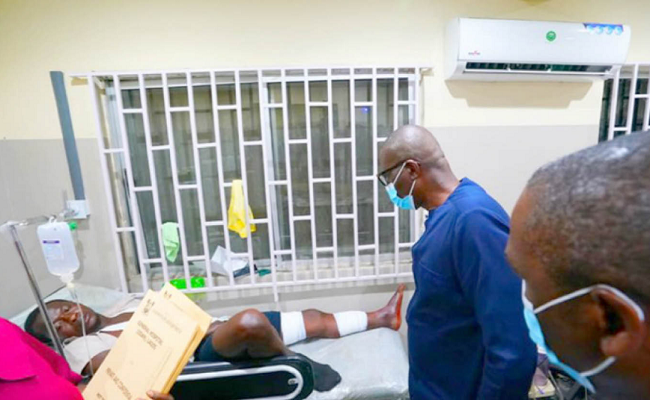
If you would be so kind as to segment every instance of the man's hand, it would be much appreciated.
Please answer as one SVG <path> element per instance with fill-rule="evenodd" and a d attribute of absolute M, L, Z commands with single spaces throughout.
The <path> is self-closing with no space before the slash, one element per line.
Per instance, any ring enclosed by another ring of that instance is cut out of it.
<path fill-rule="evenodd" d="M 154 400 L 174 400 L 174 397 L 170 394 L 164 394 L 154 391 L 148 391 L 147 394 L 149 398 L 150 399 L 139 399 L 137 400 L 147 400 L 151 399 Z"/>

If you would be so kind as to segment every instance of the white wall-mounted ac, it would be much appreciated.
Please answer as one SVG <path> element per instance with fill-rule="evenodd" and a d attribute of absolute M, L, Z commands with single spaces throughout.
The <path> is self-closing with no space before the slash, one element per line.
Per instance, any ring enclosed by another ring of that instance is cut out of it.
<path fill-rule="evenodd" d="M 584 23 L 510 20 L 465 18 L 456 18 L 450 22 L 447 28 L 446 47 L 446 79 L 483 80 L 493 81 L 500 80 L 529 81 L 543 80 L 564 81 L 578 81 L 602 79 L 612 76 L 626 60 L 631 37 L 631 29 L 628 25 Z"/>

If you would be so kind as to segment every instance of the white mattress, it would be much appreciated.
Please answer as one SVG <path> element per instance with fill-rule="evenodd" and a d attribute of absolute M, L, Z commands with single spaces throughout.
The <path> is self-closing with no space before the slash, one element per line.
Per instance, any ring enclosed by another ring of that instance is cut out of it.
<path fill-rule="evenodd" d="M 331 391 L 322 393 L 314 392 L 308 399 L 315 400 L 389 399 L 393 400 L 408 399 L 408 357 L 398 332 L 383 328 L 352 335 L 339 339 L 320 339 L 296 344 L 290 347 L 294 351 L 302 353 L 318 362 L 328 364 L 342 375 L 342 382 Z M 78 284 L 77 291 L 80 302 L 101 313 L 128 296 L 121 292 L 100 287 Z M 22 327 L 28 315 L 35 308 L 34 306 L 13 317 L 11 321 Z M 50 296 L 45 300 L 62 299 L 71 300 L 71 296 L 65 287 Z"/>
<path fill-rule="evenodd" d="M 303 342 L 289 347 L 294 351 L 302 353 L 318 362 L 328 364 L 342 376 L 342 382 L 331 391 L 322 393 L 314 392 L 307 399 L 312 400 L 393 399 L 408 399 L 408 358 L 399 333 L 390 329 L 382 328 L 348 336 L 340 339 L 319 339 L 308 342 Z"/>

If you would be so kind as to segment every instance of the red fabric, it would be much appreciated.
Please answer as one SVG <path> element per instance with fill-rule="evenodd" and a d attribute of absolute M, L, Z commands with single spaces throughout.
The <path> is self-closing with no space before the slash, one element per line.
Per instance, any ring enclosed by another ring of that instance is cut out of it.
<path fill-rule="evenodd" d="M 76 385 L 82 378 L 71 370 L 63 358 L 53 350 L 23 331 L 19 327 L 0 317 L 0 399 L 9 399 L 34 400 L 38 399 L 59 400 L 84 400 Z"/>

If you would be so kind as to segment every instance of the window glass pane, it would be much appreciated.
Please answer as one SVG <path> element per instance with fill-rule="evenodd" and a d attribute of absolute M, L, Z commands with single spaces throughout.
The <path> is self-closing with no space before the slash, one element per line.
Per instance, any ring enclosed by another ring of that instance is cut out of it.
<path fill-rule="evenodd" d="M 183 215 L 185 235 L 187 250 L 189 256 L 204 255 L 199 208 L 197 191 L 193 189 L 183 190 L 180 191 Z"/>
<path fill-rule="evenodd" d="M 116 221 L 117 227 L 132 227 L 129 199 L 127 171 L 123 154 L 106 154 L 107 168 L 112 172 L 109 176 L 111 189 L 116 215 Z"/>
<path fill-rule="evenodd" d="M 362 181 L 357 183 L 357 196 L 358 204 L 357 208 L 358 214 L 359 244 L 362 245 L 374 244 L 374 220 L 373 197 L 373 182 L 369 181 Z"/>
<path fill-rule="evenodd" d="M 330 164 L 329 141 L 328 121 L 327 108 L 325 107 L 311 107 L 311 135 L 313 166 L 313 176 L 316 178 L 325 178 L 330 177 Z"/>
<path fill-rule="evenodd" d="M 269 111 L 271 132 L 271 141 L 273 156 L 274 178 L 276 180 L 285 180 L 286 178 L 285 140 L 283 118 L 283 114 L 282 109 L 270 109 Z"/>
<path fill-rule="evenodd" d="M 634 111 L 633 122 L 631 131 L 633 132 L 642 130 L 643 126 L 643 122 L 645 114 L 646 102 L 647 100 L 644 98 L 636 99 L 635 107 Z"/>
<path fill-rule="evenodd" d="M 377 131 L 378 137 L 387 137 L 393 130 L 394 108 L 393 106 L 394 102 L 394 95 L 393 91 L 394 83 L 392 79 L 379 79 L 377 82 Z"/>
<path fill-rule="evenodd" d="M 189 105 L 188 98 L 188 94 L 187 87 L 170 87 L 169 90 L 170 99 L 170 103 L 171 107 L 186 107 Z"/>
<path fill-rule="evenodd" d="M 268 102 L 269 104 L 273 104 L 282 103 L 282 90 L 281 83 L 271 83 L 267 84 L 268 94 Z"/>
<path fill-rule="evenodd" d="M 199 149 L 199 155 L 201 163 L 201 171 L 202 187 L 204 199 L 205 215 L 207 221 L 218 221 L 223 220 L 220 197 L 218 174 L 218 166 L 215 148 Z"/>
<path fill-rule="evenodd" d="M 219 123 L 222 157 L 223 165 L 224 181 L 228 183 L 235 179 L 241 179 L 241 168 L 239 154 L 239 142 L 236 111 L 232 110 L 221 110 L 219 113 Z"/>
<path fill-rule="evenodd" d="M 156 176 L 161 214 L 161 222 L 178 222 L 174 192 L 174 187 L 169 150 L 158 150 L 153 152 L 154 156 L 154 163 L 156 172 Z"/>
<path fill-rule="evenodd" d="M 353 161 L 351 155 L 351 144 L 347 143 L 341 143 L 339 144 L 335 144 L 334 152 L 335 160 L 335 173 L 337 213 L 342 214 L 353 214 L 352 180 L 351 164 Z"/>
<path fill-rule="evenodd" d="M 394 212 L 395 208 L 388 195 L 387 195 L 385 187 L 380 183 L 378 181 L 378 212 L 382 213 L 389 212 Z M 380 150 L 383 144 L 378 142 L 377 146 L 378 150 L 376 151 L 378 155 Z M 391 176 L 392 180 L 395 178 Z"/>
<path fill-rule="evenodd" d="M 275 186 L 275 202 L 276 206 L 275 208 L 276 214 L 275 216 L 279 230 L 277 236 L 279 239 L 279 243 L 276 243 L 282 251 L 291 249 L 290 222 L 289 218 L 288 199 L 287 189 L 286 185 Z"/>
<path fill-rule="evenodd" d="M 140 272 L 138 263 L 139 263 L 137 252 L 135 237 L 134 232 L 122 232 L 118 234 L 123 260 L 124 270 L 128 278 L 139 277 Z M 137 291 L 138 287 L 134 287 L 131 285 L 143 285 L 136 279 L 128 279 L 129 289 L 131 291 Z"/>
<path fill-rule="evenodd" d="M 174 139 L 174 146 L 175 150 L 179 184 L 191 184 L 196 182 L 192 141 L 189 117 L 189 112 L 173 112 L 171 116 L 172 118 L 172 123 Z"/>
<path fill-rule="evenodd" d="M 310 69 L 308 70 L 308 74 L 310 77 L 321 76 L 326 76 L 327 74 L 327 69 L 321 68 L 317 68 L 319 69 Z"/>
<path fill-rule="evenodd" d="M 315 212 L 316 228 L 316 242 L 318 247 L 328 247 L 333 245 L 332 234 L 332 220 L 331 197 L 331 185 L 327 183 L 321 183 L 319 184 L 314 184 Z"/>
<path fill-rule="evenodd" d="M 312 242 L 311 221 L 296 221 L 294 227 L 295 231 L 296 253 L 297 259 L 301 260 L 312 259 L 313 255 L 312 248 Z"/>
<path fill-rule="evenodd" d="M 378 211 L 382 213 L 389 212 L 393 212 L 395 208 L 388 195 L 384 186 L 378 183 Z"/>
<path fill-rule="evenodd" d="M 212 227 L 207 227 L 207 233 L 209 245 L 209 251 L 211 256 L 216 251 L 218 246 L 221 246 L 222 248 L 226 248 L 223 227 L 219 226 L 214 226 Z"/>
<path fill-rule="evenodd" d="M 374 268 L 375 256 L 374 258 L 375 252 L 373 248 L 368 250 L 359 250 L 360 263 L 360 267 L 359 271 L 361 276 L 369 276 L 375 274 L 375 266 Z"/>
<path fill-rule="evenodd" d="M 95 97 L 92 101 L 96 101 L 98 111 L 101 124 L 102 137 L 105 149 L 114 148 L 122 148 L 122 140 L 119 127 L 119 123 L 114 85 L 112 80 L 107 78 L 105 81 L 105 86 L 103 94 L 100 87 L 95 82 Z"/>
<path fill-rule="evenodd" d="M 124 109 L 137 109 L 141 108 L 140 89 L 122 89 L 122 100 Z M 136 83 L 137 85 L 137 80 Z"/>
<path fill-rule="evenodd" d="M 399 209 L 399 232 L 400 240 L 399 238 L 400 243 L 409 243 L 413 241 L 411 233 L 411 221 L 412 215 L 410 211 L 406 210 Z"/>
<path fill-rule="evenodd" d="M 153 199 L 153 195 L 151 191 L 144 192 L 140 192 L 136 193 L 141 223 L 143 231 L 145 244 L 146 246 L 147 258 L 157 258 L 160 256 L 160 252 L 155 215 L 155 211 Z"/>
<path fill-rule="evenodd" d="M 399 249 L 399 273 L 413 273 L 412 266 L 412 257 L 411 248 Z"/>
<path fill-rule="evenodd" d="M 196 86 L 193 88 L 194 96 L 195 118 L 196 123 L 197 137 L 199 143 L 213 143 L 215 140 L 213 115 L 212 110 L 212 100 L 210 86 Z"/>
<path fill-rule="evenodd" d="M 398 100 L 401 101 L 407 101 L 410 99 L 409 92 L 409 88 L 411 85 L 408 78 L 399 78 L 398 84 L 399 88 L 398 93 Z"/>
<path fill-rule="evenodd" d="M 373 174 L 373 150 L 372 111 L 372 107 L 356 107 L 355 110 L 356 157 L 357 167 L 357 176 L 367 176 Z"/>
<path fill-rule="evenodd" d="M 141 114 L 124 114 L 126 130 L 128 137 L 130 155 L 133 172 L 134 186 L 151 186 L 148 162 L 148 158 L 146 142 L 143 122 L 143 118 Z"/>
<path fill-rule="evenodd" d="M 350 96 L 349 81 L 333 81 L 332 86 L 332 101 L 334 138 L 346 138 L 351 137 L 350 110 Z"/>
<path fill-rule="evenodd" d="M 415 123 L 415 119 L 414 106 L 402 105 L 398 107 L 398 126 L 402 126 Z"/>
<path fill-rule="evenodd" d="M 165 283 L 162 271 L 162 263 L 149 263 L 147 267 L 147 280 L 149 287 L 149 289 L 157 291 L 160 290 Z M 133 281 L 135 285 L 135 282 L 139 280 L 137 279 Z"/>
<path fill-rule="evenodd" d="M 241 254 L 243 253 L 247 253 L 248 249 L 247 244 L 247 239 L 241 238 L 239 234 L 233 231 L 228 230 L 229 238 L 232 252 Z M 231 202 L 231 188 L 226 186 L 225 190 L 225 194 L 228 207 L 230 206 Z"/>
<path fill-rule="evenodd" d="M 245 83 L 241 84 L 242 108 L 243 133 L 246 141 L 258 141 L 262 139 L 261 132 L 260 111 L 258 91 L 258 84 L 256 83 Z"/>
<path fill-rule="evenodd" d="M 265 188 L 263 163 L 262 146 L 254 145 L 256 146 L 249 146 L 245 148 L 246 160 L 247 185 L 248 189 L 248 202 L 250 207 L 254 214 L 254 218 L 259 219 L 267 217 L 266 202 L 266 193 Z"/>
<path fill-rule="evenodd" d="M 152 143 L 155 146 L 169 144 L 167 132 L 166 120 L 163 91 L 161 88 L 154 88 L 152 89 L 147 89 L 147 103 Z"/>
<path fill-rule="evenodd" d="M 379 231 L 380 253 L 394 252 L 395 246 L 394 239 L 395 241 L 395 236 L 394 227 L 395 223 L 394 218 L 387 217 L 385 218 L 379 218 Z"/>
<path fill-rule="evenodd" d="M 231 105 L 236 105 L 236 96 L 235 83 L 231 84 L 217 84 L 217 97 L 218 105 L 222 106 Z"/>
<path fill-rule="evenodd" d="M 288 105 L 289 129 L 290 139 L 306 139 L 306 133 L 305 101 L 304 83 L 302 82 L 287 82 Z"/>
<path fill-rule="evenodd" d="M 310 93 L 310 101 L 315 102 L 328 102 L 327 89 L 327 81 L 313 81 L 309 83 Z"/>
<path fill-rule="evenodd" d="M 309 191 L 308 168 L 307 169 L 308 162 L 307 145 L 297 144 L 290 144 L 292 170 L 291 168 L 292 187 L 294 215 L 310 215 Z"/>
<path fill-rule="evenodd" d="M 252 233 L 251 238 L 253 249 L 253 256 L 256 264 L 260 267 L 265 267 L 270 265 L 270 261 L 269 234 L 268 224 L 264 223 L 256 224 L 256 232 Z"/>
<path fill-rule="evenodd" d="M 644 79 L 640 78 L 637 81 L 636 94 L 648 94 L 648 79 Z"/>
<path fill-rule="evenodd" d="M 355 102 L 367 102 L 372 101 L 372 80 L 355 80 Z"/>
<path fill-rule="evenodd" d="M 341 219 L 337 221 L 337 241 L 338 257 L 354 257 L 354 223 L 352 219 Z M 340 263 L 339 268 L 345 261 L 340 259 Z M 350 265 L 354 265 L 353 261 Z"/>

